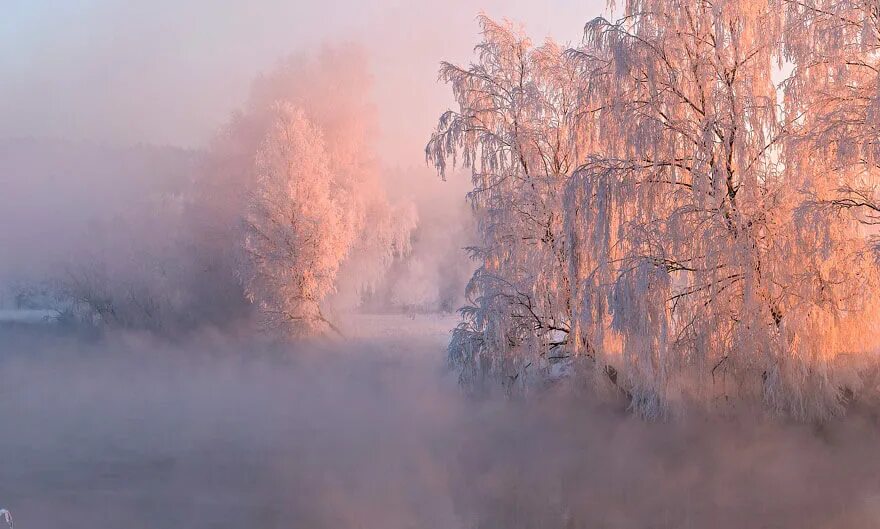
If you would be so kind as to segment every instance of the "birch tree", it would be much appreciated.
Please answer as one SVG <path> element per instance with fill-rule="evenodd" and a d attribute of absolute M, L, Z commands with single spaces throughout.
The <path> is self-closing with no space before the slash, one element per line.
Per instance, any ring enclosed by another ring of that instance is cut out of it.
<path fill-rule="evenodd" d="M 357 298 L 339 290 L 356 290 L 375 282 L 388 268 L 392 260 L 408 251 L 410 234 L 418 219 L 412 207 L 391 202 L 387 197 L 373 149 L 376 115 L 369 98 L 369 80 L 364 57 L 356 48 L 324 49 L 317 58 L 292 56 L 255 81 L 248 103 L 215 138 L 199 187 L 203 191 L 193 210 L 198 216 L 198 244 L 205 246 L 205 270 L 220 282 L 235 274 L 240 281 L 243 295 L 252 303 L 265 327 L 292 336 L 341 332 L 330 322 L 331 297 Z"/>
<path fill-rule="evenodd" d="M 825 216 L 818 227 L 805 221 L 814 212 L 803 192 L 812 180 L 785 156 L 785 147 L 803 115 L 780 112 L 772 74 L 781 50 L 782 12 L 773 1 L 730 1 L 719 4 L 697 1 L 626 1 L 623 19 L 613 22 L 598 18 L 587 25 L 585 46 L 608 58 L 607 67 L 593 72 L 583 83 L 590 100 L 602 109 L 594 115 L 601 129 L 601 144 L 569 186 L 568 223 L 575 253 L 572 266 L 579 353 L 594 357 L 602 371 L 613 370 L 636 411 L 647 416 L 665 415 L 678 404 L 690 402 L 713 406 L 734 400 L 753 400 L 799 417 L 824 417 L 841 411 L 844 392 L 856 383 L 844 361 L 868 339 L 876 275 L 853 227 Z"/>
<path fill-rule="evenodd" d="M 878 138 L 880 130 L 880 7 L 876 2 L 859 0 L 801 2 L 797 0 L 785 0 L 787 18 L 785 48 L 786 56 L 794 66 L 794 73 L 785 85 L 786 104 L 789 112 L 803 114 L 803 125 L 798 141 L 791 142 L 789 157 L 801 172 L 814 174 L 814 185 L 810 188 L 815 204 L 829 212 L 843 213 L 868 226 L 880 224 L 880 196 L 878 190 L 880 164 Z"/>
<path fill-rule="evenodd" d="M 333 290 L 340 263 L 349 251 L 355 236 L 352 223 L 346 221 L 343 201 L 335 189 L 321 132 L 306 119 L 302 111 L 289 104 L 280 104 L 276 107 L 277 117 L 257 155 L 257 177 L 256 186 L 245 220 L 244 248 L 249 262 L 244 268 L 243 281 L 247 297 L 259 306 L 264 322 L 272 326 L 281 326 L 298 335 L 336 328 L 322 314 L 320 303 Z"/>
<path fill-rule="evenodd" d="M 571 313 L 561 198 L 565 183 L 578 163 L 572 140 L 576 134 L 570 118 L 577 108 L 573 69 L 560 47 L 551 42 L 537 48 L 512 23 L 501 24 L 481 15 L 482 42 L 476 47 L 477 61 L 466 68 L 447 63 L 441 65 L 440 79 L 450 84 L 459 109 L 444 113 L 426 149 L 427 158 L 443 175 L 456 161 L 471 169 L 473 189 L 468 196 L 479 222 L 480 244 L 468 250 L 479 265 L 466 290 L 470 303 L 462 309 L 462 321 L 454 333 L 450 348 L 450 360 L 461 367 L 464 379 L 474 380 L 490 374 L 500 374 L 508 383 L 524 379 L 528 369 L 539 371 L 567 339 L 571 322 Z"/>
<path fill-rule="evenodd" d="M 567 358 L 567 373 L 623 396 L 636 413 L 658 418 L 689 408 L 725 409 L 744 402 L 805 419 L 836 415 L 859 390 L 862 370 L 876 364 L 878 268 L 871 242 L 880 217 L 877 198 L 878 16 L 876 4 L 862 1 L 788 0 L 629 0 L 620 5 L 620 19 L 597 18 L 586 25 L 583 45 L 565 52 L 551 43 L 536 48 L 512 26 L 481 18 L 483 41 L 477 48 L 477 61 L 466 69 L 443 63 L 440 77 L 451 84 L 459 109 L 444 114 L 427 148 L 428 159 L 443 173 L 458 158 L 472 170 L 473 190 L 469 195 L 480 223 L 481 245 L 472 251 L 480 264 L 468 288 L 471 301 L 449 347 L 466 381 L 494 374 L 509 382 L 527 372 L 548 375 L 549 359 Z"/>

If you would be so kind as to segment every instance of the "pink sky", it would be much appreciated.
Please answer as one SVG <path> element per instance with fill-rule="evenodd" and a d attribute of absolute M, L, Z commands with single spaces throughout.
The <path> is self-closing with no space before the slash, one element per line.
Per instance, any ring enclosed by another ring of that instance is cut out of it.
<path fill-rule="evenodd" d="M 423 162 L 421 150 L 439 113 L 452 103 L 448 88 L 435 82 L 438 61 L 466 62 L 477 39 L 476 14 L 483 9 L 490 16 L 521 21 L 537 42 L 548 36 L 564 42 L 578 41 L 583 23 L 603 12 L 604 0 L 557 0 L 542 2 L 523 0 L 388 0 L 365 2 L 347 0 L 303 1 L 156 0 L 152 2 L 121 2 L 109 0 L 70 0 L 62 3 L 32 0 L 12 0 L 8 15 L 0 24 L 0 70 L 4 72 L 4 96 L 0 101 L 0 137 L 43 136 L 114 143 L 142 142 L 199 147 L 244 99 L 251 79 L 286 54 L 314 49 L 321 44 L 345 41 L 360 43 L 370 52 L 375 79 L 375 98 L 381 118 L 380 152 L 388 162 L 405 165 Z"/>

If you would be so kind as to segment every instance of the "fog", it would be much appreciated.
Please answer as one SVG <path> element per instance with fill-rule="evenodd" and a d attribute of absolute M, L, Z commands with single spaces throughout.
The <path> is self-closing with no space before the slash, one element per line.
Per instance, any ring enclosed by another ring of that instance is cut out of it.
<path fill-rule="evenodd" d="M 523 21 L 536 40 L 578 41 L 581 23 L 599 14 L 605 2 L 493 0 L 330 2 L 166 0 L 138 4 L 105 0 L 54 2 L 11 0 L 0 23 L 0 311 L 0 507 L 11 510 L 18 528 L 227 527 L 516 529 L 793 527 L 822 529 L 875 527 L 880 516 L 880 432 L 875 402 L 861 402 L 844 417 L 820 424 L 796 423 L 752 409 L 735 409 L 724 418 L 692 414 L 652 423 L 633 416 L 622 399 L 599 399 L 572 378 L 511 396 L 498 387 L 478 397 L 464 392 L 446 362 L 446 348 L 473 264 L 462 249 L 473 242 L 475 220 L 465 198 L 470 176 L 456 171 L 444 182 L 424 162 L 424 146 L 440 112 L 452 105 L 449 90 L 435 81 L 439 61 L 467 62 L 477 38 L 477 12 Z M 391 203 L 412 206 L 418 217 L 408 254 L 396 258 L 368 290 L 361 285 L 365 271 L 354 259 L 344 264 L 331 314 L 346 336 L 287 342 L 257 326 L 234 267 L 237 241 L 230 235 L 242 213 L 234 207 L 250 190 L 254 155 L 269 98 L 279 94 L 306 106 L 331 135 L 355 121 L 369 131 L 365 157 Z M 5 315 L 45 309 L 52 318 L 27 323 Z M 322 52 L 344 56 L 348 63 L 322 62 Z M 281 64 L 299 65 L 272 78 Z"/>
<path fill-rule="evenodd" d="M 435 82 L 440 60 L 468 61 L 477 35 L 476 16 L 481 9 L 494 16 L 523 21 L 536 40 L 551 36 L 562 41 L 579 41 L 582 23 L 600 13 L 605 2 L 562 0 L 538 4 L 524 0 L 454 0 L 447 2 L 385 0 L 367 3 L 338 0 L 317 3 L 262 0 L 252 2 L 189 0 L 182 2 L 163 0 L 135 5 L 107 0 L 77 0 L 65 2 L 14 0 L 5 3 L 4 18 L 0 23 L 0 68 L 4 73 L 4 97 L 0 99 L 0 138 L 25 136 L 79 139 L 117 144 L 146 143 L 203 148 L 212 134 L 246 97 L 251 80 L 286 55 L 298 52 L 313 53 L 326 43 L 351 42 L 365 47 L 372 63 L 381 122 L 380 153 L 387 162 L 421 166 L 424 143 L 436 121 L 438 111 L 452 104 L 447 89 Z"/>
<path fill-rule="evenodd" d="M 24 277 L 33 279 L 63 272 L 62 268 L 101 259 L 100 253 L 119 248 L 121 239 L 138 240 L 142 243 L 156 239 L 155 233 L 129 225 L 133 211 L 139 212 L 140 221 L 161 222 L 163 197 L 172 197 L 188 190 L 188 183 L 198 159 L 197 152 L 173 147 L 108 147 L 81 141 L 33 139 L 0 140 L 0 225 L 0 285 L 7 281 Z"/>
<path fill-rule="evenodd" d="M 127 234 L 136 227 L 152 235 L 183 232 L 179 222 L 156 219 L 191 199 L 194 176 L 217 135 L 248 103 L 255 80 L 291 56 L 313 57 L 329 46 L 358 50 L 370 81 L 356 87 L 374 107 L 375 123 L 370 142 L 389 191 L 417 204 L 424 219 L 417 231 L 416 254 L 391 284 L 383 284 L 371 303 L 390 301 L 413 309 L 454 308 L 461 303 L 464 282 L 472 268 L 460 248 L 470 244 L 472 228 L 464 198 L 469 179 L 457 173 L 444 183 L 425 165 L 423 149 L 440 112 L 453 104 L 447 87 L 436 81 L 440 60 L 468 62 L 479 31 L 475 20 L 479 11 L 526 22 L 526 28 L 537 41 L 547 37 L 573 42 L 580 39 L 580 23 L 602 12 L 603 3 L 561 1 L 539 6 L 531 2 L 458 0 L 443 3 L 386 1 L 369 4 L 335 1 L 316 4 L 267 0 L 252 2 L 161 1 L 131 6 L 103 0 L 78 0 L 66 3 L 13 1 L 7 5 L 0 26 L 0 61 L 5 95 L 0 100 L 0 223 L 8 228 L 0 231 L 0 305 L 9 305 L 8 283 L 36 277 L 60 277 L 120 257 L 119 244 L 136 247 L 124 257 L 142 264 L 139 238 Z M 166 253 L 179 251 L 164 241 L 149 241 Z"/>
<path fill-rule="evenodd" d="M 276 101 L 289 99 L 308 108 L 313 119 L 321 121 L 334 152 L 347 152 L 357 160 L 358 170 L 371 183 L 358 190 L 360 196 L 386 195 L 392 207 L 411 211 L 417 222 L 408 255 L 394 262 L 389 270 L 377 269 L 374 256 L 351 254 L 344 264 L 333 299 L 327 301 L 335 311 L 349 311 L 364 303 L 374 310 L 453 311 L 461 305 L 465 283 L 473 267 L 463 248 L 473 241 L 473 219 L 465 197 L 469 177 L 459 174 L 445 182 L 425 165 L 405 165 L 406 157 L 386 163 L 379 158 L 376 139 L 379 127 L 370 57 L 360 44 L 327 44 L 314 53 L 296 52 L 277 58 L 270 69 L 255 75 L 246 96 L 226 116 L 203 149 L 144 145 L 117 146 L 80 139 L 23 138 L 0 140 L 0 223 L 7 228 L 0 231 L 0 308 L 59 308 L 58 302 L 46 307 L 46 297 L 112 300 L 117 314 L 124 305 L 157 305 L 149 316 L 136 306 L 119 319 L 139 327 L 147 315 L 150 327 L 195 327 L 207 322 L 226 325 L 239 316 L 245 302 L 235 269 L 242 238 L 240 224 L 255 185 L 254 159 L 271 119 L 269 110 Z"/>
<path fill-rule="evenodd" d="M 15 514 L 17 527 L 211 527 L 520 528 L 620 527 L 693 528 L 783 527 L 828 528 L 872 527 L 880 512 L 877 417 L 860 413 L 825 427 L 788 424 L 747 414 L 722 420 L 694 417 L 673 423 L 645 423 L 612 404 L 593 405 L 573 388 L 555 387 L 524 401 L 491 396 L 477 401 L 464 397 L 442 365 L 443 326 L 451 323 L 418 316 L 401 337 L 391 334 L 404 320 L 378 319 L 360 322 L 365 333 L 352 341 L 286 346 L 214 334 L 171 346 L 140 335 L 116 335 L 94 344 L 57 337 L 4 336 L 0 360 L 0 499 Z"/>

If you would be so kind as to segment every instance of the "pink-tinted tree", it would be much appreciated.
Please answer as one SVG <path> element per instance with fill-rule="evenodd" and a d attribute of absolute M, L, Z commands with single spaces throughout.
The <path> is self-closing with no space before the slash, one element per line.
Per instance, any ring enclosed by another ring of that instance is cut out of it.
<path fill-rule="evenodd" d="M 579 163 L 573 140 L 578 133 L 573 116 L 578 109 L 574 65 L 552 41 L 535 48 L 526 36 L 509 23 L 501 24 L 481 15 L 482 41 L 477 47 L 478 61 L 466 68 L 443 62 L 439 77 L 451 85 L 459 109 L 444 113 L 426 149 L 427 159 L 444 175 L 450 163 L 460 162 L 471 170 L 473 189 L 468 195 L 479 224 L 480 244 L 469 249 L 478 266 L 466 290 L 470 303 L 462 309 L 462 321 L 454 333 L 450 348 L 450 360 L 461 366 L 464 379 L 473 381 L 490 374 L 500 374 L 508 382 L 523 382 L 530 372 L 540 373 L 549 366 L 548 361 L 567 340 L 571 323 L 566 239 L 563 227 L 562 194 L 572 171 Z"/>

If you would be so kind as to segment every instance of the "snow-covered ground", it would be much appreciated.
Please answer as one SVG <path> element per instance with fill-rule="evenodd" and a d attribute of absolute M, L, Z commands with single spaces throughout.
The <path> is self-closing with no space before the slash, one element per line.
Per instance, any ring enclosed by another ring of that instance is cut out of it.
<path fill-rule="evenodd" d="M 343 318 L 346 335 L 369 340 L 380 340 L 403 341 L 414 339 L 422 341 L 434 341 L 445 344 L 449 341 L 451 331 L 460 319 L 456 313 L 441 313 L 433 314 L 415 313 L 409 314 L 395 313 L 383 314 L 375 313 L 373 314 L 352 314 Z"/>
<path fill-rule="evenodd" d="M 7 324 L 33 324 L 50 323 L 56 320 L 58 312 L 53 310 L 37 309 L 0 309 L 0 325 Z"/>

